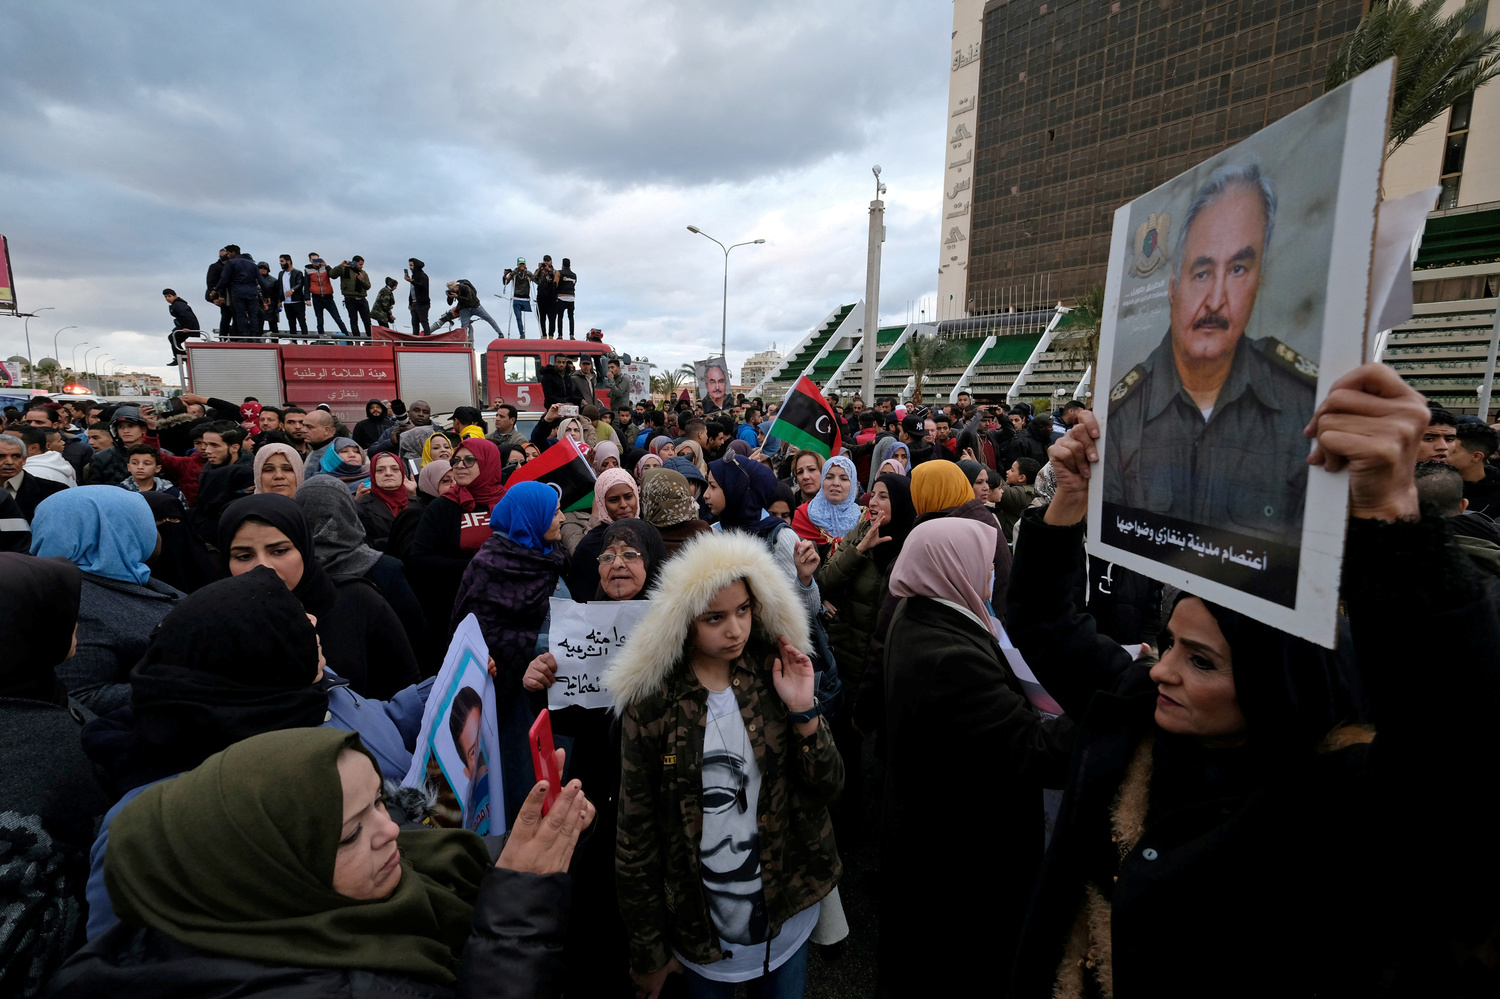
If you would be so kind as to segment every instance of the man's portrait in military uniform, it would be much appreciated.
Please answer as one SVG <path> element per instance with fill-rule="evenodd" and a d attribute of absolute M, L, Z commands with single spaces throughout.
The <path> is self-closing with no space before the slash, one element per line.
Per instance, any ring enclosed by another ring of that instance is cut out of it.
<path fill-rule="evenodd" d="M 1271 335 L 1252 338 L 1245 335 L 1275 247 L 1277 197 L 1273 185 L 1254 163 L 1220 167 L 1199 187 L 1176 228 L 1167 288 L 1169 326 L 1153 350 L 1114 384 L 1109 393 L 1104 502 L 1229 532 L 1247 539 L 1299 546 L 1308 473 L 1308 444 L 1302 433 L 1313 413 L 1318 366 Z M 1140 247 L 1133 266 L 1141 268 Z"/>

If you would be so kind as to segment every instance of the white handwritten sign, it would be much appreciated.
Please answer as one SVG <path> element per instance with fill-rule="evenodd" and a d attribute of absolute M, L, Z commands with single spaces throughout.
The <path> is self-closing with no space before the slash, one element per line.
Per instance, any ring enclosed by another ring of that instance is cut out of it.
<path fill-rule="evenodd" d="M 649 605 L 646 601 L 599 601 L 580 604 L 570 599 L 552 598 L 549 635 L 550 651 L 557 663 L 556 678 L 548 693 L 548 707 L 553 709 L 574 706 L 593 708 L 610 708 L 614 703 L 600 681 L 604 669 L 626 644 L 631 633 L 644 617 Z"/>

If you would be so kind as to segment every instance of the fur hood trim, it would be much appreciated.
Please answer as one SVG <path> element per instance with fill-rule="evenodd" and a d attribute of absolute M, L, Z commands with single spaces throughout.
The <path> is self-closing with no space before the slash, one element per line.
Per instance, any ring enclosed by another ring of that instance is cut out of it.
<path fill-rule="evenodd" d="M 159 419 L 157 429 L 158 435 L 162 430 L 171 429 L 186 424 L 191 423 L 205 417 L 200 417 L 184 412 L 165 418 Z"/>
<path fill-rule="evenodd" d="M 791 582 L 776 562 L 767 544 L 755 535 L 733 530 L 699 534 L 663 565 L 657 582 L 650 594 L 650 609 L 623 652 L 603 673 L 602 680 L 621 710 L 657 692 L 679 665 L 693 619 L 705 609 L 720 589 L 740 579 L 747 580 L 757 605 L 756 630 L 773 638 L 785 634 L 798 649 L 810 651 L 808 615 Z"/>

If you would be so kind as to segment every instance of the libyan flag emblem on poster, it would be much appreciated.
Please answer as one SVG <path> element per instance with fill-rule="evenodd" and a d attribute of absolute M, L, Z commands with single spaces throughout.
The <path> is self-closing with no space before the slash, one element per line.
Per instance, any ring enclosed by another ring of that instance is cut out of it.
<path fill-rule="evenodd" d="M 1166 258 L 1164 248 L 1169 236 L 1171 220 L 1170 215 L 1165 213 L 1158 215 L 1153 213 L 1138 226 L 1133 245 L 1135 252 L 1130 271 L 1137 277 L 1143 278 L 1148 276 L 1156 270 Z"/>

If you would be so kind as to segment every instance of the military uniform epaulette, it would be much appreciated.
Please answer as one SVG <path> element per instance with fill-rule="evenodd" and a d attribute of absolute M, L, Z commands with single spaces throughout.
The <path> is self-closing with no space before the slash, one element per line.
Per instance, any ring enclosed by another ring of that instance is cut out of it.
<path fill-rule="evenodd" d="M 1122 401 L 1144 381 L 1147 371 L 1143 364 L 1137 364 L 1124 375 L 1112 388 L 1109 397 L 1111 404 L 1116 404 Z"/>
<path fill-rule="evenodd" d="M 1255 341 L 1265 356 L 1279 367 L 1288 370 L 1310 385 L 1316 386 L 1320 369 L 1317 363 L 1299 353 L 1273 337 L 1267 336 Z"/>

